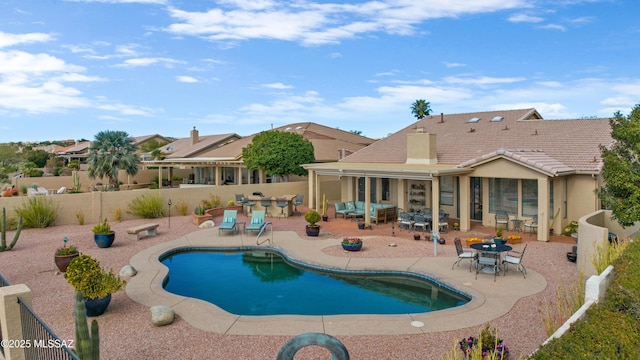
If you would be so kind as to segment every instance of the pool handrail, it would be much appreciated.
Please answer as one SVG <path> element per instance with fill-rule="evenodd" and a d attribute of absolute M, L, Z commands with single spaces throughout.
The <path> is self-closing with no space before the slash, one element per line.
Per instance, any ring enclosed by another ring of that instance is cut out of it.
<path fill-rule="evenodd" d="M 264 223 L 259 231 L 256 239 L 256 243 L 257 245 L 261 245 L 265 243 L 265 242 L 269 242 L 269 244 L 273 244 L 272 238 L 273 240 L 273 225 L 271 221 Z M 271 227 L 271 236 L 268 238 L 261 242 L 260 243 L 260 238 L 265 231 L 268 225 L 269 226 Z"/>

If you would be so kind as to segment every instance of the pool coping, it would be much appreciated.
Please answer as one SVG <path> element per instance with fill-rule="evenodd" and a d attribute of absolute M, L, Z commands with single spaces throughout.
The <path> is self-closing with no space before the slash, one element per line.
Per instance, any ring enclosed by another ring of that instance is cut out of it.
<path fill-rule="evenodd" d="M 390 315 L 340 315 L 318 316 L 283 315 L 255 316 L 235 315 L 207 302 L 170 293 L 163 289 L 162 284 L 169 270 L 159 261 L 159 257 L 172 249 L 197 247 L 228 248 L 256 247 L 256 238 L 239 235 L 218 235 L 217 227 L 196 231 L 180 238 L 150 247 L 133 256 L 129 263 L 139 272 L 127 282 L 126 292 L 130 299 L 148 307 L 163 305 L 171 307 L 177 315 L 196 328 L 219 333 L 242 335 L 295 335 L 307 332 L 317 332 L 335 335 L 392 335 L 415 334 L 453 330 L 484 324 L 507 313 L 519 299 L 543 291 L 547 284 L 543 276 L 532 270 L 528 270 L 526 280 L 519 276 L 504 276 L 494 282 L 491 276 L 479 276 L 476 281 L 474 272 L 469 272 L 464 265 L 452 270 L 451 265 L 456 261 L 456 257 L 447 256 L 404 258 L 362 258 L 338 257 L 325 254 L 322 249 L 340 244 L 341 239 L 306 240 L 293 231 L 274 231 L 273 238 L 277 240 L 275 244 L 263 247 L 272 247 L 291 259 L 314 266 L 344 270 L 385 270 L 418 273 L 473 297 L 469 303 L 455 308 L 425 313 Z"/>

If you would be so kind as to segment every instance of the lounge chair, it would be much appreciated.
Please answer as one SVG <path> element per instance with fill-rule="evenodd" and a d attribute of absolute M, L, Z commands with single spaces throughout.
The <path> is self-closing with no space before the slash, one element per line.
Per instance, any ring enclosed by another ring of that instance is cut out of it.
<path fill-rule="evenodd" d="M 262 227 L 264 224 L 265 215 L 265 211 L 263 210 L 255 210 L 257 211 L 253 211 L 250 222 L 245 228 L 245 231 L 259 231 Z"/>
<path fill-rule="evenodd" d="M 234 234 L 237 233 L 237 226 L 236 222 L 237 216 L 237 210 L 224 210 L 223 220 L 219 227 L 219 234 L 223 231 L 230 231 L 234 233 Z"/>

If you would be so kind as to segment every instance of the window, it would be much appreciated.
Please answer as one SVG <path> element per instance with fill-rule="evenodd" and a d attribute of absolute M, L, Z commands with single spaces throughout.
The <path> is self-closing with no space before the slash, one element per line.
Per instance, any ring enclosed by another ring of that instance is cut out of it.
<path fill-rule="evenodd" d="M 382 178 L 381 180 L 382 194 L 382 200 L 385 201 L 390 201 L 390 182 L 389 178 Z"/>
<path fill-rule="evenodd" d="M 494 213 L 498 210 L 502 210 L 506 211 L 510 214 L 517 214 L 518 206 L 518 180 L 514 179 L 496 178 L 489 178 L 489 212 Z"/>
<path fill-rule="evenodd" d="M 444 176 L 440 178 L 440 204 L 445 205 L 454 206 L 454 180 L 453 176 Z"/>
<path fill-rule="evenodd" d="M 365 178 L 363 177 L 359 177 L 358 180 L 358 200 L 361 201 L 365 201 Z M 370 194 L 370 199 L 371 203 L 373 203 L 377 202 L 376 191 L 377 178 L 370 178 L 370 185 L 371 189 Z"/>
<path fill-rule="evenodd" d="M 538 214 L 538 189 L 537 180 L 523 179 L 522 182 L 522 216 L 531 217 Z"/>

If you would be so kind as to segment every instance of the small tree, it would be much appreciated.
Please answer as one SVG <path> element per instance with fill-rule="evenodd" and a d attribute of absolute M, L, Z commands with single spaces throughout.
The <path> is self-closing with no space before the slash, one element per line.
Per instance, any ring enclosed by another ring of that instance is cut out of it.
<path fill-rule="evenodd" d="M 622 226 L 630 226 L 640 219 L 640 109 L 640 104 L 637 104 L 632 110 L 629 116 L 623 116 L 620 112 L 616 112 L 610 122 L 614 144 L 610 147 L 600 145 L 603 161 L 603 169 L 602 174 L 605 185 L 598 191 L 598 195 L 605 207 L 612 209 L 612 217 L 618 221 Z"/>
<path fill-rule="evenodd" d="M 93 179 L 106 177 L 109 181 L 109 188 L 115 190 L 119 189 L 118 174 L 119 170 L 124 170 L 127 174 L 132 176 L 137 174 L 138 168 L 140 161 L 136 153 L 137 147 L 133 144 L 133 140 L 126 132 L 120 131 L 103 131 L 95 135 L 95 139 L 91 146 L 87 160 L 89 167 L 88 176 Z"/>
<path fill-rule="evenodd" d="M 430 107 L 430 102 L 426 102 L 428 101 L 421 99 L 417 99 L 411 106 L 412 114 L 419 120 L 431 114 L 432 111 Z"/>
<path fill-rule="evenodd" d="M 265 131 L 255 136 L 250 144 L 242 150 L 243 161 L 246 167 L 251 170 L 259 169 L 264 171 L 269 176 L 306 175 L 307 171 L 299 165 L 303 164 L 315 162 L 314 151 L 313 145 L 306 139 L 297 133 L 274 131 Z"/>

